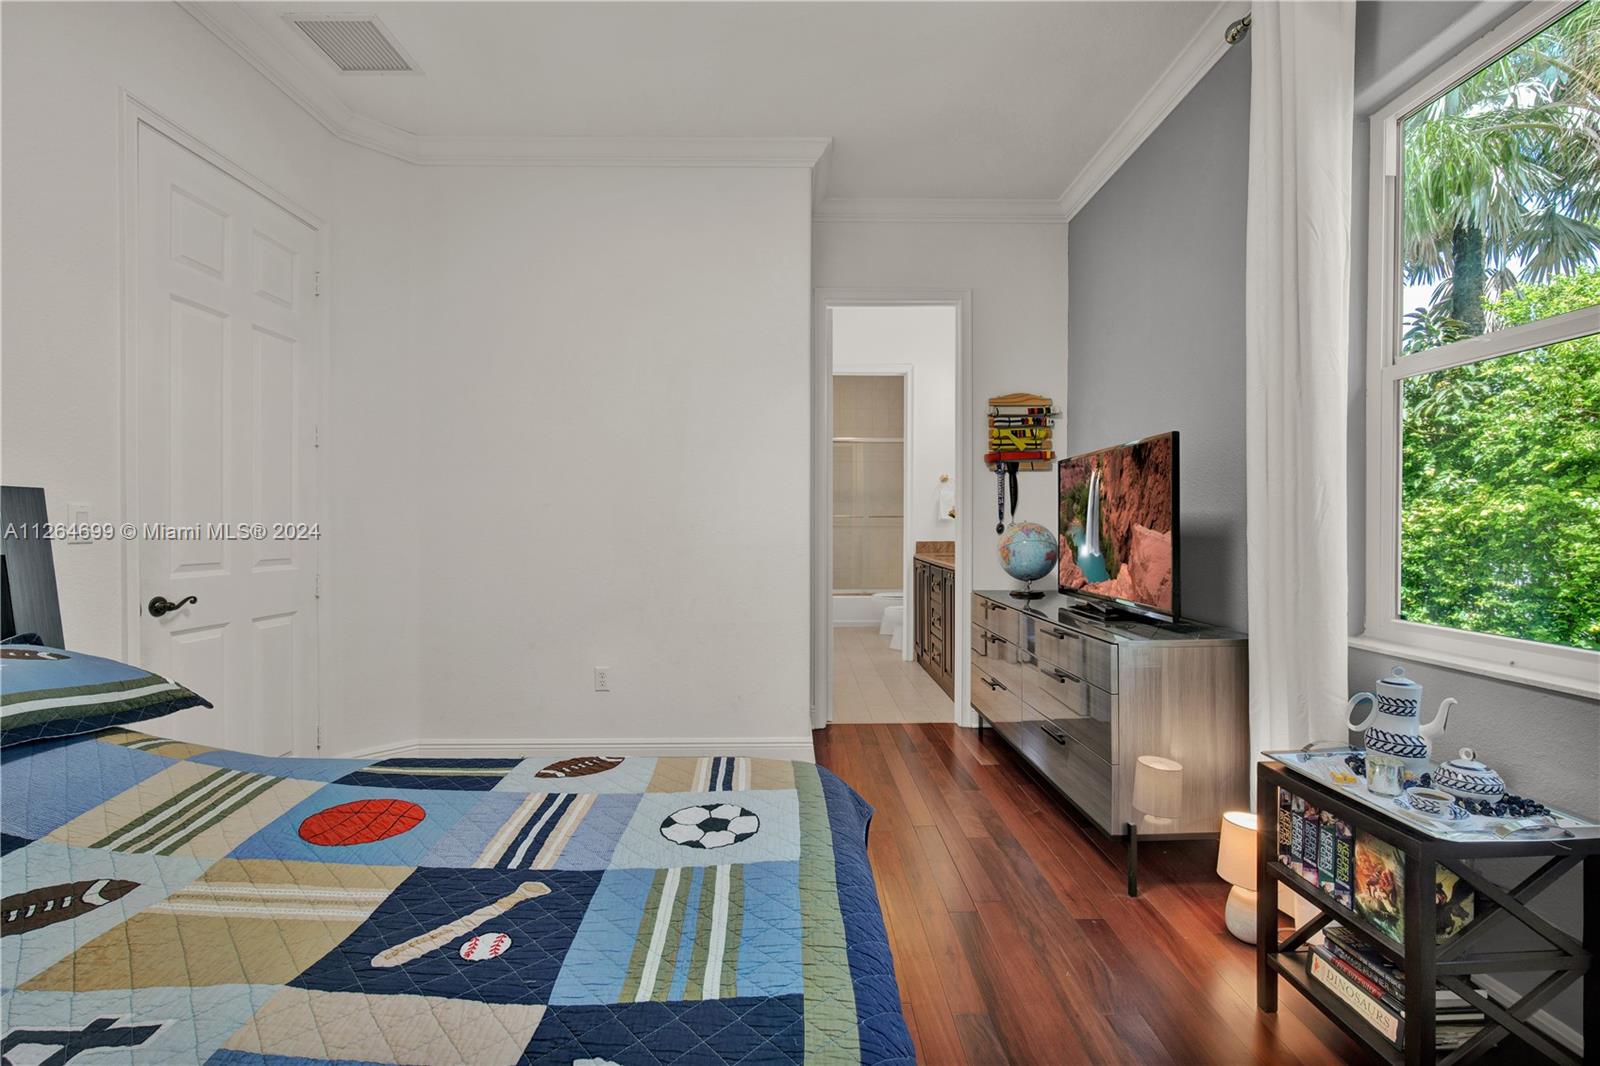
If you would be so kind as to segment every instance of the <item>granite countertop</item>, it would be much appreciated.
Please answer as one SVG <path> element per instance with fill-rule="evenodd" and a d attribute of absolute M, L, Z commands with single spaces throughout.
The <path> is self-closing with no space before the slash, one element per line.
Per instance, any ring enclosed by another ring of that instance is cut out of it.
<path fill-rule="evenodd" d="M 954 541 L 916 541 L 914 559 L 943 567 L 952 571 L 955 569 Z"/>

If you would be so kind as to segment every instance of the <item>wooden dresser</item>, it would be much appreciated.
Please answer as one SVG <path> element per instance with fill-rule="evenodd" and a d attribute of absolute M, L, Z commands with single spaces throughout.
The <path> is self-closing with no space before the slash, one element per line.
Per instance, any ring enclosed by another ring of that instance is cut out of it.
<path fill-rule="evenodd" d="M 957 636 L 949 631 L 955 624 L 955 582 L 953 554 L 946 555 L 939 551 L 925 550 L 925 542 L 919 542 L 918 551 L 913 560 L 914 615 L 911 624 L 914 656 L 923 668 L 940 686 L 947 695 L 954 696 L 955 656 L 959 647 Z M 934 546 L 950 542 L 932 542 Z"/>
<path fill-rule="evenodd" d="M 972 708 L 1077 808 L 1108 835 L 1169 836 L 1216 835 L 1223 810 L 1249 810 L 1248 671 L 1246 639 L 1237 632 L 1198 623 L 1168 625 L 1093 620 L 1066 608 L 1073 600 L 1055 595 L 1025 604 L 1003 592 L 974 592 L 970 640 Z M 1183 770 L 1166 781 L 1171 796 L 1162 812 L 1136 811 L 1134 797 L 1138 760 L 1142 755 L 1177 761 Z"/>

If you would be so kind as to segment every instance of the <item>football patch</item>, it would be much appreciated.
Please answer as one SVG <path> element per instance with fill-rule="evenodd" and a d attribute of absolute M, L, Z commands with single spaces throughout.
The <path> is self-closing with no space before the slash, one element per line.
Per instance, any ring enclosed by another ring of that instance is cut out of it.
<path fill-rule="evenodd" d="M 608 771 L 614 769 L 624 761 L 624 757 L 596 756 L 573 757 L 552 763 L 535 773 L 535 777 L 543 779 L 562 779 L 587 776 Z"/>
<path fill-rule="evenodd" d="M 298 833 L 301 839 L 313 845 L 337 847 L 369 843 L 398 836 L 412 830 L 426 818 L 426 811 L 417 804 L 394 798 L 377 798 L 354 801 L 327 808 L 304 819 L 299 827 Z"/>
<path fill-rule="evenodd" d="M 725 803 L 713 805 L 699 805 L 683 808 L 670 815 L 661 823 L 660 832 L 663 837 L 681 846 L 703 849 L 715 849 L 742 842 L 754 836 L 760 828 L 759 818 L 752 812 L 735 804 Z"/>
<path fill-rule="evenodd" d="M 43 887 L 5 897 L 0 904 L 0 936 L 11 936 L 73 918 L 123 897 L 138 887 L 137 883 L 125 880 L 97 879 Z"/>

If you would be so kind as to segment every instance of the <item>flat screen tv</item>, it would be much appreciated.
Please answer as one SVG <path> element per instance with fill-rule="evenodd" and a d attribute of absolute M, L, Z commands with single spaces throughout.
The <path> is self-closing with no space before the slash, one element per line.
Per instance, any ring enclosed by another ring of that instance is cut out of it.
<path fill-rule="evenodd" d="M 1179 617 L 1178 572 L 1178 435 L 1175 431 L 1063 459 L 1058 466 L 1060 559 L 1059 591 L 1172 622 Z"/>

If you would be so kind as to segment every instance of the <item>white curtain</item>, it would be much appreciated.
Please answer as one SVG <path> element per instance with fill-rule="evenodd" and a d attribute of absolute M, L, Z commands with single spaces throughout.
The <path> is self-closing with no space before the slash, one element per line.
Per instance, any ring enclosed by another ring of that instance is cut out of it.
<path fill-rule="evenodd" d="M 1247 519 L 1251 741 L 1255 752 L 1344 737 L 1343 708 L 1347 685 L 1347 392 L 1353 113 L 1354 2 L 1264 2 L 1254 3 L 1250 35 L 1252 64 L 1245 313 L 1246 317 Z"/>

